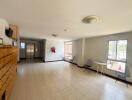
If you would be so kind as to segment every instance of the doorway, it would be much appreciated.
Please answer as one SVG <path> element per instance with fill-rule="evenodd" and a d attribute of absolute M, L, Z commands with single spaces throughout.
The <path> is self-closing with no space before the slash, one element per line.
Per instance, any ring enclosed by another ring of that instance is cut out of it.
<path fill-rule="evenodd" d="M 26 62 L 24 61 L 28 62 L 26 61 L 33 62 L 44 62 L 45 60 L 45 44 L 46 40 L 44 38 L 43 40 L 39 39 L 24 38 L 20 38 L 20 49 L 19 56 L 20 54 L 19 58 L 20 56 L 20 62 Z"/>
<path fill-rule="evenodd" d="M 33 59 L 35 54 L 34 50 L 35 52 L 35 44 L 33 43 L 27 43 L 26 48 L 26 58 L 31 59 Z"/>

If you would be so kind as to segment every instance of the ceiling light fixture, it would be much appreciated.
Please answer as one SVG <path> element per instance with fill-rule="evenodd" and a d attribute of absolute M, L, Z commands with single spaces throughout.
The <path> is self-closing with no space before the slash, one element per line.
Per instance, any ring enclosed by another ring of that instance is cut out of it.
<path fill-rule="evenodd" d="M 86 24 L 89 24 L 96 23 L 100 20 L 99 19 L 97 16 L 91 15 L 93 16 L 87 16 L 82 19 L 82 22 Z"/>
<path fill-rule="evenodd" d="M 53 37 L 57 37 L 59 35 L 55 34 L 52 34 Z"/>

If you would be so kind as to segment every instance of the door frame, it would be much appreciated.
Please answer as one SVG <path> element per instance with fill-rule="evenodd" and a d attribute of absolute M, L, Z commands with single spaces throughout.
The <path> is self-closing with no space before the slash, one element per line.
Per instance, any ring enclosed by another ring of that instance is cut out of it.
<path fill-rule="evenodd" d="M 35 43 L 27 42 L 26 41 L 26 45 L 25 52 L 26 50 L 25 54 L 26 52 L 25 56 L 26 54 L 26 59 L 31 59 L 33 58 L 27 58 L 27 45 L 29 44 L 33 44 L 34 46 L 34 50 L 33 59 L 35 57 Z"/>

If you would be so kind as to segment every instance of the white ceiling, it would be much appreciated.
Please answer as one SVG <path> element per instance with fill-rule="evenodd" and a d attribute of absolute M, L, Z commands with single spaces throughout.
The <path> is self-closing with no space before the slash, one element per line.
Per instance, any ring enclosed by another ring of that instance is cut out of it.
<path fill-rule="evenodd" d="M 84 37 L 88 37 L 104 35 L 112 34 L 122 32 L 131 31 L 132 29 L 132 0 L 0 0 L 0 18 L 4 18 L 8 20 L 9 23 L 13 23 L 18 25 L 20 29 L 20 34 L 22 37 L 43 38 L 52 38 L 50 34 L 58 34 L 57 40 L 58 39 L 76 39 Z M 85 24 L 81 22 L 82 19 L 89 15 L 94 15 L 98 16 L 101 20 L 97 23 L 91 24 Z M 65 33 L 64 29 L 68 29 Z"/>

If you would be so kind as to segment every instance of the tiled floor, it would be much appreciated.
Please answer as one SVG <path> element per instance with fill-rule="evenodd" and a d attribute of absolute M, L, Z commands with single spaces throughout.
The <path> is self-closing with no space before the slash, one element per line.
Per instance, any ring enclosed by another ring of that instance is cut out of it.
<path fill-rule="evenodd" d="M 40 63 L 31 63 L 23 64 L 25 63 L 20 64 L 18 71 L 17 77 L 12 94 L 10 98 L 10 100 L 132 100 L 132 88 L 130 85 L 127 89 L 126 84 L 120 82 L 116 83 L 115 84 L 115 80 L 105 76 L 99 75 L 96 73 L 89 70 L 79 68 L 66 62 L 61 61 L 63 62 Z"/>

